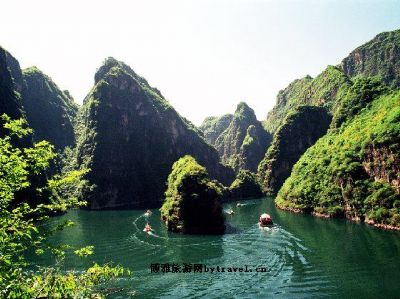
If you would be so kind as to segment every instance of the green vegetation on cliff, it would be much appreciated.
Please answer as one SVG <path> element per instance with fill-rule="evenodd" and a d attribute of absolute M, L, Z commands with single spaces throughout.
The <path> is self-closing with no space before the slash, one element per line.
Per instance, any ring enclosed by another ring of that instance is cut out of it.
<path fill-rule="evenodd" d="M 23 70 L 23 78 L 26 84 L 26 88 L 23 91 L 22 101 L 26 114 L 27 119 L 30 126 L 34 131 L 34 136 L 35 140 L 46 140 L 53 144 L 58 149 L 62 149 L 67 146 L 73 146 L 75 142 L 73 127 L 73 121 L 79 107 L 74 103 L 69 94 L 67 95 L 62 91 L 58 87 L 48 76 L 44 74 L 36 67 L 32 67 L 27 69 Z"/>
<path fill-rule="evenodd" d="M 247 170 L 240 170 L 235 180 L 229 188 L 229 193 L 230 191 L 229 197 L 236 200 L 239 199 L 251 199 L 263 197 L 263 193 L 259 184 L 257 175 Z"/>
<path fill-rule="evenodd" d="M 229 126 L 232 120 L 233 116 L 232 114 L 228 114 L 218 117 L 207 117 L 203 122 L 199 128 L 203 133 L 205 138 L 211 145 L 215 145 L 215 143 L 217 139 Z"/>
<path fill-rule="evenodd" d="M 321 106 L 326 108 L 330 111 L 334 110 L 335 103 L 341 99 L 351 85 L 351 81 L 349 79 L 339 68 L 332 66 L 328 66 L 323 72 L 313 79 L 309 76 L 296 80 L 283 90 L 278 93 L 277 102 L 272 111 L 268 113 L 267 119 L 264 123 L 264 127 L 270 132 L 275 133 L 281 125 L 288 114 L 294 109 L 300 106 L 306 105 L 315 106 Z"/>
<path fill-rule="evenodd" d="M 193 157 L 186 155 L 173 164 L 172 171 L 168 177 L 168 186 L 165 195 L 165 201 L 160 210 L 163 219 L 171 231 L 193 234 L 216 234 L 223 233 L 225 228 L 221 205 L 219 201 L 222 195 L 219 187 L 215 182 L 211 181 L 205 168 L 197 163 Z"/>
<path fill-rule="evenodd" d="M 303 147 L 302 151 L 292 151 L 295 147 L 302 143 L 310 127 L 297 136 L 293 136 L 290 126 L 281 124 L 299 107 L 304 105 L 324 107 L 333 116 L 328 134 L 307 150 L 294 167 L 291 174 L 279 192 L 277 199 L 278 207 L 333 216 L 345 216 L 351 218 L 363 218 L 367 221 L 384 224 L 398 225 L 396 205 L 393 200 L 398 196 L 398 174 L 399 164 L 396 131 L 397 122 L 373 123 L 378 115 L 394 113 L 397 108 L 396 99 L 391 103 L 383 98 L 390 99 L 390 94 L 376 101 L 379 96 L 389 93 L 389 88 L 399 88 L 400 30 L 379 34 L 369 42 L 356 49 L 336 67 L 330 66 L 314 79 L 308 76 L 293 82 L 285 89 L 279 92 L 276 105 L 268 115 L 264 125 L 267 130 L 275 134 L 273 142 L 263 161 L 259 165 L 259 174 L 264 190 L 268 192 L 276 192 L 287 177 L 293 164 L 300 156 L 317 138 Z M 378 101 L 392 104 L 394 112 L 377 105 Z M 384 142 L 378 142 L 375 135 L 378 131 Z M 317 132 L 319 127 L 315 123 L 313 127 Z M 282 130 L 290 130 L 286 134 L 282 135 Z M 301 133 L 301 127 L 296 128 Z M 366 133 L 361 136 L 360 131 Z M 364 124 L 358 120 L 363 119 Z"/>
<path fill-rule="evenodd" d="M 331 121 L 331 117 L 326 108 L 313 106 L 299 106 L 289 113 L 280 127 L 274 135 L 272 143 L 258 167 L 258 173 L 264 192 L 271 194 L 275 194 L 289 176 L 293 166 L 298 160 L 302 154 L 322 136 L 327 132 Z"/>
<path fill-rule="evenodd" d="M 372 101 L 368 100 L 364 101 L 364 107 L 357 115 L 353 116 L 353 110 L 349 109 L 349 118 L 337 129 L 331 129 L 328 134 L 318 140 L 315 145 L 309 148 L 293 168 L 291 175 L 286 181 L 277 196 L 276 203 L 281 208 L 334 216 L 345 216 L 352 219 L 363 219 L 367 222 L 384 225 L 400 226 L 400 178 L 400 92 L 392 92 L 381 96 Z M 358 82 L 361 92 L 356 94 L 354 102 L 360 103 L 357 94 L 363 94 L 363 90 L 368 90 L 373 94 L 380 94 L 381 86 L 375 84 L 373 80 L 362 80 Z M 343 102 L 345 108 L 351 98 Z M 337 111 L 343 111 L 347 109 L 342 108 Z"/>
<path fill-rule="evenodd" d="M 400 30 L 390 32 L 385 32 L 378 35 L 370 41 L 354 50 L 343 60 L 339 66 L 330 66 L 314 79 L 309 76 L 294 81 L 287 87 L 279 92 L 276 104 L 272 111 L 268 113 L 264 126 L 268 131 L 273 133 L 278 129 L 286 115 L 293 109 L 301 105 L 325 106 L 329 111 L 334 112 L 335 104 L 339 102 L 348 89 L 352 84 L 350 80 L 360 77 L 373 77 L 375 76 L 393 88 L 400 88 Z"/>
<path fill-rule="evenodd" d="M 356 115 L 379 95 L 384 93 L 388 91 L 387 86 L 383 84 L 381 80 L 376 77 L 368 78 L 364 78 L 356 78 L 353 85 L 349 89 L 346 95 L 337 103 L 331 125 L 332 128 L 339 128 L 346 120 L 348 121 Z"/>
<path fill-rule="evenodd" d="M 255 173 L 258 164 L 264 155 L 266 150 L 270 143 L 272 137 L 263 128 L 261 124 L 256 118 L 254 111 L 245 103 L 239 103 L 231 121 L 228 126 L 218 137 L 215 142 L 215 146 L 219 153 L 223 162 L 228 165 L 234 168 L 237 173 L 242 169 L 249 170 Z"/>
<path fill-rule="evenodd" d="M 0 115 L 4 113 L 14 119 L 22 117 L 26 117 L 29 125 L 34 131 L 33 139 L 37 141 L 46 140 L 55 146 L 57 150 L 61 150 L 65 147 L 74 145 L 75 139 L 73 129 L 73 120 L 78 109 L 69 93 L 61 91 L 53 81 L 35 67 L 29 68 L 23 71 L 20 68 L 19 62 L 8 52 L 0 47 Z"/>
<path fill-rule="evenodd" d="M 78 131 L 77 164 L 92 169 L 86 176 L 92 186 L 85 191 L 82 197 L 89 201 L 89 207 L 94 209 L 123 207 L 127 208 L 140 207 L 153 207 L 161 205 L 166 181 L 173 163 L 188 153 L 208 169 L 211 178 L 217 179 L 226 184 L 230 184 L 234 178 L 233 170 L 220 164 L 218 153 L 212 146 L 207 143 L 192 124 L 178 114 L 158 90 L 149 86 L 146 80 L 139 76 L 128 66 L 112 58 L 108 58 L 95 75 L 95 85 L 85 100 L 77 122 Z"/>
<path fill-rule="evenodd" d="M 397 30 L 389 32 L 384 32 L 379 34 L 370 41 L 351 52 L 341 63 L 341 67 L 346 74 L 351 78 L 359 76 L 368 77 L 377 76 L 388 85 L 394 88 L 400 88 L 400 30 Z"/>

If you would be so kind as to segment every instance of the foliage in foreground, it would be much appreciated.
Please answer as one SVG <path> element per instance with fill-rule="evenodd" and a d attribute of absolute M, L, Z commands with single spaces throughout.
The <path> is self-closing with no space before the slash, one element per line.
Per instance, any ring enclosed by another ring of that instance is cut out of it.
<path fill-rule="evenodd" d="M 65 257 L 65 250 L 70 247 L 66 245 L 53 246 L 49 241 L 48 237 L 71 225 L 70 221 L 46 230 L 38 229 L 38 222 L 47 219 L 49 214 L 64 212 L 68 209 L 79 207 L 85 204 L 73 196 L 65 198 L 79 181 L 84 171 L 68 173 L 62 177 L 55 178 L 48 180 L 46 185 L 38 187 L 38 192 L 50 194 L 50 200 L 45 204 L 30 205 L 25 201 L 19 203 L 16 199 L 16 194 L 31 186 L 29 178 L 36 175 L 41 175 L 49 166 L 50 161 L 55 158 L 54 148 L 46 140 L 27 147 L 15 147 L 13 140 L 27 136 L 33 132 L 27 127 L 24 119 L 12 120 L 7 116 L 3 115 L 4 128 L 10 132 L 0 139 L 0 288 L 0 298 L 72 298 L 99 297 L 103 295 L 97 293 L 95 286 L 107 280 L 125 274 L 127 271 L 120 267 L 115 267 L 94 265 L 85 272 L 81 273 L 61 271 L 61 265 Z M 27 271 L 33 266 L 23 257 L 27 250 L 34 248 L 37 254 L 47 252 L 54 254 L 57 260 L 56 266 L 48 268 L 40 268 L 35 271 Z M 88 247 L 76 251 L 78 255 L 84 256 L 92 253 L 93 248 Z"/>
<path fill-rule="evenodd" d="M 208 174 L 205 168 L 197 163 L 193 157 L 186 155 L 173 164 L 172 171 L 168 178 L 168 187 L 165 194 L 166 198 L 164 203 L 160 210 L 164 221 L 166 222 L 169 230 L 179 232 L 196 234 L 197 233 L 221 233 L 225 230 L 224 219 L 222 212 L 222 208 L 219 200 L 221 196 L 221 190 L 217 183 L 209 179 Z"/>

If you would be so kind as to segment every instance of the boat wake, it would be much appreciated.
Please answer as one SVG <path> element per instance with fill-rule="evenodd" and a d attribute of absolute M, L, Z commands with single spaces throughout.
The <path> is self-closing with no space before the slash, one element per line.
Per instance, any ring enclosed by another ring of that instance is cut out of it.
<path fill-rule="evenodd" d="M 153 247 L 162 247 L 162 245 L 160 244 L 155 244 L 151 242 L 150 243 L 148 239 L 143 239 L 144 234 L 145 235 L 160 239 L 167 239 L 164 237 L 160 236 L 152 231 L 146 231 L 139 228 L 138 223 L 140 221 L 149 218 L 145 214 L 138 216 L 132 223 L 135 229 L 135 231 L 128 239 L 139 242 L 145 245 L 147 245 Z M 148 223 L 147 221 L 143 221 L 144 224 Z"/>

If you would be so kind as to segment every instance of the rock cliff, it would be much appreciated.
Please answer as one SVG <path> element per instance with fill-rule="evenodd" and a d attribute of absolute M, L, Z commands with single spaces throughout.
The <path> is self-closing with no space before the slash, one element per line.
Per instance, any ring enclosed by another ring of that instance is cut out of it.
<path fill-rule="evenodd" d="M 278 191 L 290 174 L 293 166 L 305 151 L 327 132 L 331 121 L 331 117 L 326 108 L 314 106 L 300 106 L 292 111 L 285 119 L 283 123 L 274 135 L 272 143 L 258 168 L 258 173 L 264 192 L 274 194 Z"/>
<path fill-rule="evenodd" d="M 261 124 L 256 118 L 254 111 L 245 103 L 239 103 L 233 116 L 228 115 L 218 118 L 207 118 L 201 127 L 200 127 L 208 140 L 215 146 L 224 163 L 234 168 L 237 173 L 242 169 L 255 172 L 258 164 L 264 155 L 266 150 L 270 143 L 271 137 L 269 133 L 264 130 Z M 214 125 L 209 125 L 211 123 Z"/>
<path fill-rule="evenodd" d="M 23 116 L 21 102 L 20 98 L 20 94 L 13 78 L 12 74 L 11 69 L 8 63 L 15 60 L 7 51 L 0 47 L 0 115 L 5 113 L 13 119 L 19 118 Z M 3 130 L 1 125 L 1 130 Z"/>
<path fill-rule="evenodd" d="M 382 95 L 375 93 L 375 97 L 362 109 L 356 115 L 352 115 L 338 128 L 332 129 L 307 150 L 294 167 L 290 176 L 279 191 L 276 202 L 279 207 L 286 209 L 311 213 L 327 217 L 345 217 L 355 220 L 363 220 L 368 223 L 381 227 L 399 229 L 400 225 L 399 165 L 400 141 L 400 132 L 399 128 L 400 118 L 400 96 L 399 91 L 389 91 Z"/>
<path fill-rule="evenodd" d="M 77 164 L 91 169 L 87 176 L 92 185 L 82 196 L 89 201 L 89 207 L 93 209 L 112 208 L 131 208 L 161 206 L 166 181 L 173 163 L 185 155 L 190 155 L 207 168 L 211 178 L 217 179 L 226 184 L 230 184 L 234 178 L 233 170 L 220 164 L 218 152 L 202 138 L 200 132 L 188 121 L 179 115 L 157 89 L 151 87 L 146 80 L 135 73 L 129 66 L 112 58 L 108 58 L 95 74 L 95 85 L 85 100 L 79 117 L 80 129 L 80 134 L 78 138 L 78 153 Z"/>
<path fill-rule="evenodd" d="M 206 139 L 211 145 L 215 145 L 215 143 L 217 139 L 229 126 L 232 120 L 233 116 L 232 114 L 228 114 L 218 117 L 207 117 L 203 122 L 199 128 L 203 133 Z"/>
<path fill-rule="evenodd" d="M 392 88 L 400 88 L 400 30 L 396 30 L 389 32 L 385 32 L 378 34 L 375 38 L 354 50 L 342 61 L 340 66 L 343 71 L 350 77 L 362 76 L 366 77 L 377 76 Z"/>
<path fill-rule="evenodd" d="M 287 115 L 292 110 L 304 105 L 325 107 L 329 111 L 333 111 L 337 102 L 345 95 L 348 89 L 353 84 L 347 76 L 340 68 L 332 66 L 328 66 L 323 72 L 313 79 L 309 76 L 294 81 L 287 87 L 278 93 L 276 104 L 272 110 L 268 113 L 267 118 L 264 123 L 264 127 L 271 133 L 275 133 L 280 126 Z"/>
<path fill-rule="evenodd" d="M 21 69 L 18 60 L 12 56 L 9 52 L 0 47 L 0 114 L 5 113 L 14 119 L 24 117 L 28 122 L 29 127 L 34 130 L 34 141 L 46 140 L 53 144 L 57 150 L 61 150 L 66 146 L 73 146 L 75 142 L 73 127 L 73 119 L 78 109 L 71 96 L 64 93 L 57 86 L 48 76 L 44 74 L 35 67 L 29 68 L 23 71 Z"/>
<path fill-rule="evenodd" d="M 23 79 L 26 85 L 22 93 L 22 102 L 29 125 L 34 131 L 34 139 L 38 141 L 41 140 L 46 140 L 55 146 L 56 149 L 60 150 L 67 146 L 74 146 L 75 140 L 73 125 L 74 118 L 76 115 L 78 108 L 70 95 L 63 92 L 58 87 L 48 76 L 44 74 L 36 67 L 33 67 L 23 70 Z"/>

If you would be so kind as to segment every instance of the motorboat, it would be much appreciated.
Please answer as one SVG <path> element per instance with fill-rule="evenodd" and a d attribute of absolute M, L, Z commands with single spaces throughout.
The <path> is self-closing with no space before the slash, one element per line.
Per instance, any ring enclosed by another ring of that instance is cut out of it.
<path fill-rule="evenodd" d="M 259 221 L 259 225 L 263 227 L 268 226 L 274 225 L 273 224 L 272 218 L 269 214 L 265 213 L 261 215 L 260 216 Z"/>
<path fill-rule="evenodd" d="M 147 223 L 143 230 L 144 232 L 148 233 L 152 232 L 152 229 L 150 225 L 148 224 Z"/>

